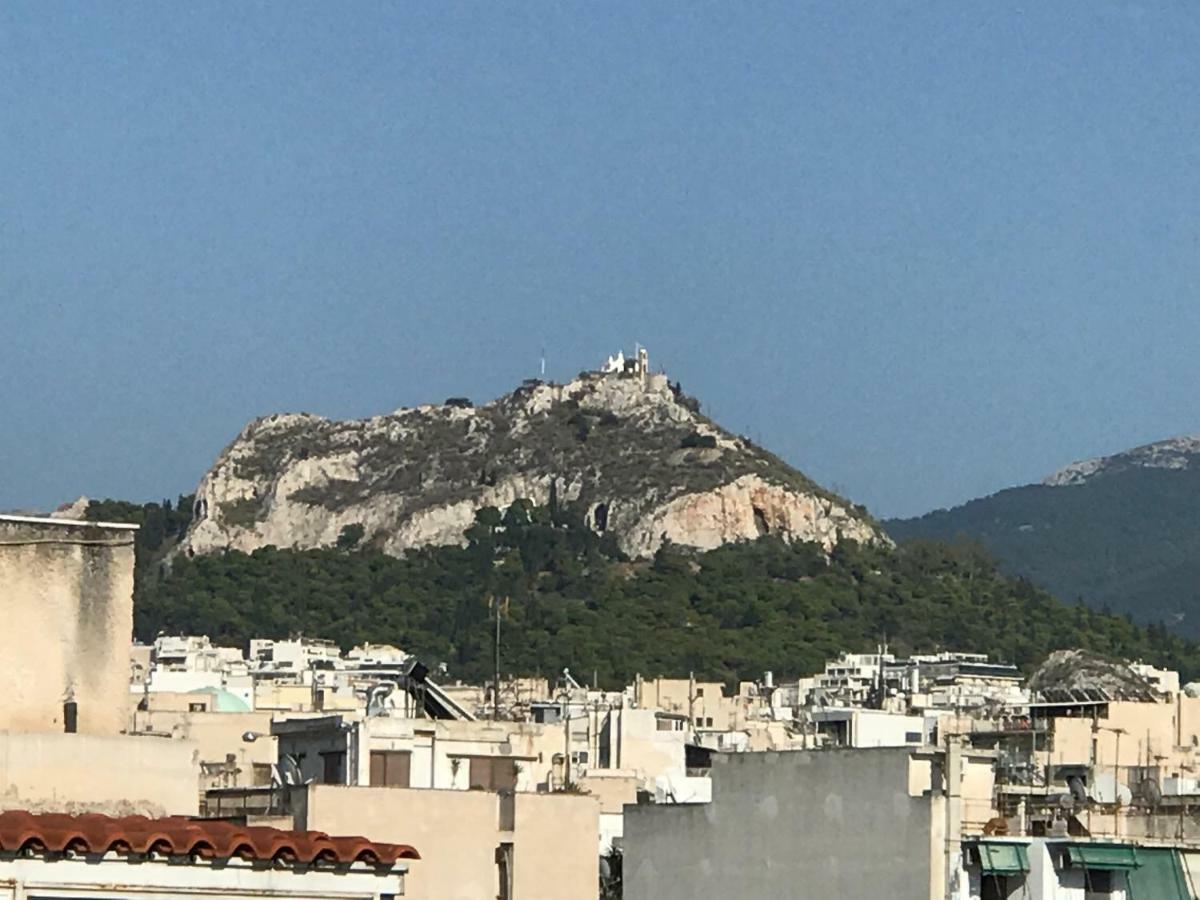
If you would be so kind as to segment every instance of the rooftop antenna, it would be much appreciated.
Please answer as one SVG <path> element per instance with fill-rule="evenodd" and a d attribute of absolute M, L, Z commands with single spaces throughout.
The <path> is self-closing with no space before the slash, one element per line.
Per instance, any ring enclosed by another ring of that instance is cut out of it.
<path fill-rule="evenodd" d="M 543 344 L 541 353 L 540 366 L 540 374 L 543 379 L 546 373 L 546 354 L 545 345 Z"/>

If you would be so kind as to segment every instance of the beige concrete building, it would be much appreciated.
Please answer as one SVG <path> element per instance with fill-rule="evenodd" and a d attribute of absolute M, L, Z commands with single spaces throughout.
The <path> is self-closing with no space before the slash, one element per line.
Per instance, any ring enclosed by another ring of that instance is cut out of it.
<path fill-rule="evenodd" d="M 736 695 L 727 695 L 722 682 L 700 682 L 693 679 L 677 679 L 659 678 L 644 681 L 639 675 L 633 686 L 633 705 L 639 708 L 652 708 L 685 716 L 694 731 L 726 731 L 742 729 L 751 718 L 751 711 L 758 702 L 757 687 L 751 682 L 742 682 Z"/>
<path fill-rule="evenodd" d="M 271 714 L 259 712 L 233 712 L 163 709 L 135 710 L 131 717 L 131 732 L 140 736 L 161 739 L 165 738 L 188 742 L 194 747 L 201 774 L 201 789 L 260 786 L 271 784 L 272 768 L 277 758 L 276 739 L 270 734 Z M 192 699 L 197 695 L 183 695 Z"/>
<path fill-rule="evenodd" d="M 15 810 L 192 815 L 199 809 L 199 746 L 192 741 L 122 736 L 129 723 L 134 562 L 134 526 L 0 515 L 0 614 L 8 625 L 0 630 L 0 775 L 0 809 Z"/>
<path fill-rule="evenodd" d="M 24 810 L 54 812 L 99 812 L 115 815 L 195 815 L 199 806 L 197 747 L 192 741 L 50 733 L 0 733 L 0 810 Z"/>
<path fill-rule="evenodd" d="M 998 760 L 997 787 L 998 825 L 1007 835 L 1037 837 L 1087 834 L 1094 838 L 1200 841 L 1200 745 L 1200 699 L 1179 692 L 1157 700 L 1114 700 L 1101 690 L 1057 694 L 1054 700 L 1038 699 L 1029 705 L 1028 712 L 992 721 L 947 721 L 943 724 L 962 733 L 977 747 L 995 750 Z"/>
<path fill-rule="evenodd" d="M 0 630 L 0 693 L 6 700 L 0 708 L 0 730 L 117 735 L 125 725 L 130 664 L 128 650 L 132 629 L 135 526 L 0 515 L 0 616 L 7 625 Z"/>
<path fill-rule="evenodd" d="M 598 801 L 593 797 L 568 794 L 539 794 L 308 785 L 294 801 L 296 828 L 333 833 L 356 832 L 384 841 L 403 839 L 419 848 L 421 859 L 413 861 L 405 898 L 417 900 L 592 900 L 598 896 Z"/>
<path fill-rule="evenodd" d="M 332 715 L 319 717 L 291 718 L 272 723 L 271 732 L 277 739 L 280 758 L 294 760 L 302 779 L 327 784 L 430 788 L 467 791 L 473 789 L 531 791 L 552 789 L 561 761 L 564 743 L 562 731 L 531 723 L 492 722 L 375 717 L 363 719 Z"/>

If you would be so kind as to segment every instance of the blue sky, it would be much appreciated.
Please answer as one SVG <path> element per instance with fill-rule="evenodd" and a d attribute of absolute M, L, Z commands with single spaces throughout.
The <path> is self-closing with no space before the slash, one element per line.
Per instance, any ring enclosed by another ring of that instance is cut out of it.
<path fill-rule="evenodd" d="M 0 508 L 48 507 L 81 494 L 151 500 L 189 490 L 247 419 L 282 409 L 353 418 L 459 394 L 487 400 L 535 373 L 544 343 L 551 375 L 564 378 L 639 340 L 726 427 L 752 435 L 810 475 L 885 515 L 912 514 L 1041 477 L 1066 462 L 1199 428 L 1194 369 L 1200 338 L 1200 139 L 1200 7 L 1193 3 L 896 3 L 108 4 L 5 2 L 0 15 Z"/>

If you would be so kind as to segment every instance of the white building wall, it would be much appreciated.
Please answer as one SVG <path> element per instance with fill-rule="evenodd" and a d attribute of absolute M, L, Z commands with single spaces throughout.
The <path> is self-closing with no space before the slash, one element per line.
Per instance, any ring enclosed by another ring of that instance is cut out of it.
<path fill-rule="evenodd" d="M 92 898 L 101 897 L 124 898 L 134 895 L 140 900 L 172 900 L 193 896 L 229 898 L 296 898 L 300 900 L 379 900 L 387 896 L 401 896 L 404 892 L 404 875 L 399 872 L 382 876 L 366 868 L 344 873 L 311 869 L 302 873 L 254 865 L 235 859 L 216 866 L 203 863 L 176 865 L 148 863 L 132 864 L 112 853 L 99 862 L 65 859 L 49 863 L 40 857 L 0 860 L 0 900 L 53 897 Z"/>
<path fill-rule="evenodd" d="M 925 719 L 921 716 L 903 716 L 875 710 L 858 710 L 854 718 L 854 729 L 853 746 L 861 748 L 892 747 L 923 744 L 925 740 Z M 909 736 L 914 734 L 919 737 L 915 740 L 910 740 Z"/>

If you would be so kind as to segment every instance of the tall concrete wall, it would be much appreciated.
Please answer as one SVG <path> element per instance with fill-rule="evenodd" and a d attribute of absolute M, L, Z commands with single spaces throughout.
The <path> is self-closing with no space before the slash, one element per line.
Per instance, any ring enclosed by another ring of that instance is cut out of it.
<path fill-rule="evenodd" d="M 891 900 L 929 900 L 933 886 L 932 855 L 937 852 L 932 798 L 910 791 L 908 750 L 887 748 L 843 751 L 775 752 L 718 756 L 713 763 L 713 803 L 702 806 L 626 806 L 624 832 L 624 897 L 628 900 L 694 900 L 705 897 L 751 900 L 860 900 L 885 897 Z"/>
<path fill-rule="evenodd" d="M 154 737 L 0 733 L 0 810 L 15 809 L 50 812 L 100 812 L 112 815 L 195 815 L 198 809 L 199 767 L 195 742 Z"/>
<path fill-rule="evenodd" d="M 517 794 L 510 799 L 513 804 L 511 823 L 504 820 L 501 796 L 495 792 L 312 785 L 296 796 L 296 827 L 334 834 L 360 834 L 374 840 L 412 844 L 423 858 L 413 862 L 405 896 L 411 900 L 486 900 L 499 894 L 496 849 L 502 844 L 513 845 L 513 896 L 525 900 L 595 900 L 598 894 L 599 801 L 591 797 L 566 794 Z"/>
<path fill-rule="evenodd" d="M 0 730 L 27 732 L 63 732 L 64 702 L 70 694 L 77 704 L 79 733 L 116 735 L 125 726 L 133 604 L 134 532 L 131 528 L 61 520 L 45 520 L 0 516 L 0 697 Z"/>

